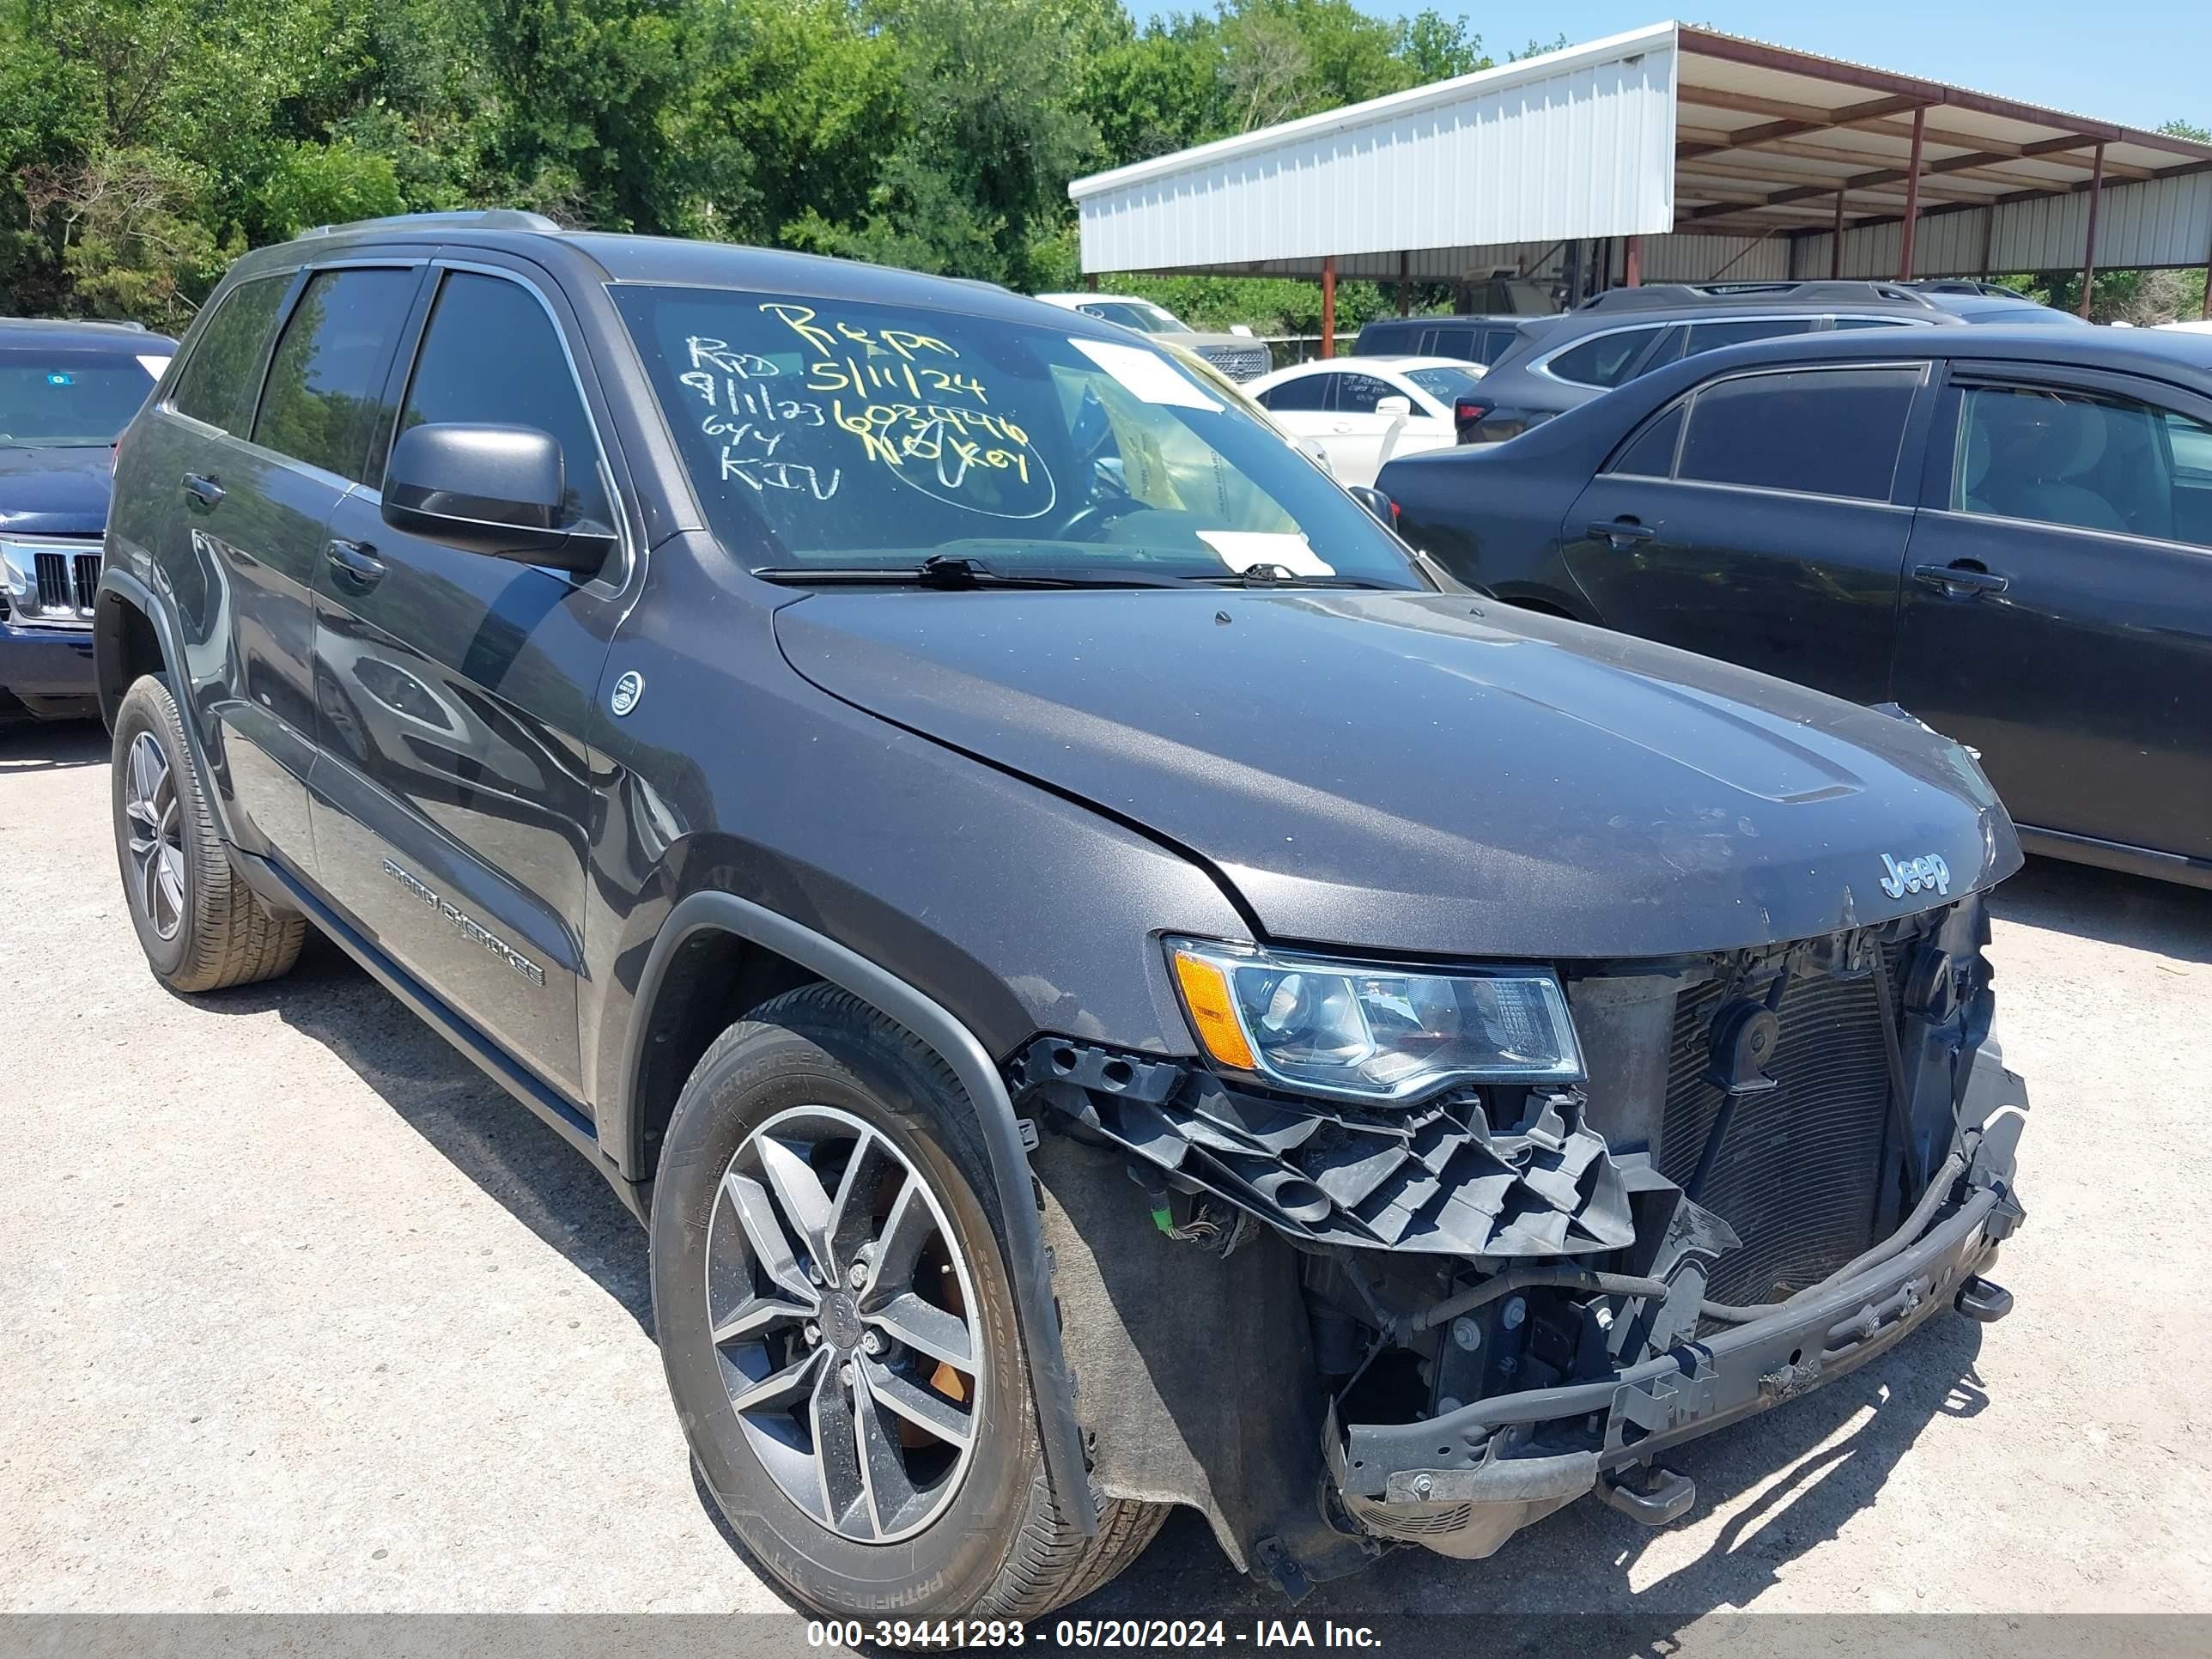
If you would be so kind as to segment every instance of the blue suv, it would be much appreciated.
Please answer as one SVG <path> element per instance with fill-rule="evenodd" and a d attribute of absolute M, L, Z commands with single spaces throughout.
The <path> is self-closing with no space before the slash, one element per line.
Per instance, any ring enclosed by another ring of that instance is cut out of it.
<path fill-rule="evenodd" d="M 168 366 L 176 342 L 133 324 L 0 320 L 0 714 L 21 708 L 42 718 L 98 715 L 91 628 L 117 440 Z"/>

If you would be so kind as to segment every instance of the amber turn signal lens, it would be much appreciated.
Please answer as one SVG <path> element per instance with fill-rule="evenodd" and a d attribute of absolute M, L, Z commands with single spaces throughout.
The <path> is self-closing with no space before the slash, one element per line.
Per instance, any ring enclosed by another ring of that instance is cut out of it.
<path fill-rule="evenodd" d="M 1218 967 L 1178 950 L 1172 957 L 1181 992 L 1200 1039 L 1212 1058 L 1224 1066 L 1243 1071 L 1257 1070 L 1255 1057 L 1234 1010 L 1228 979 Z"/>

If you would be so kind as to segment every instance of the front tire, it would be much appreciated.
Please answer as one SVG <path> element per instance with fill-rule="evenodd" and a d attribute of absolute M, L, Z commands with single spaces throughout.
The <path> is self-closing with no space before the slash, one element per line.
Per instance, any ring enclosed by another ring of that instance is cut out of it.
<path fill-rule="evenodd" d="M 209 808 L 206 784 L 195 767 L 177 704 L 165 678 L 149 675 L 137 679 L 120 702 L 113 728 L 111 788 L 114 834 L 126 900 L 143 951 L 156 978 L 173 992 L 202 993 L 276 977 L 293 968 L 305 939 L 306 919 L 273 914 L 233 871 Z"/>
<path fill-rule="evenodd" d="M 1087 1539 L 1072 1523 L 1048 1483 L 981 1135 L 963 1091 L 935 1054 L 850 994 L 818 983 L 783 994 L 727 1030 L 702 1057 L 678 1101 L 657 1176 L 651 1227 L 654 1317 L 670 1387 L 704 1482 L 753 1560 L 801 1604 L 832 1617 L 1034 1619 L 1103 1584 L 1142 1551 L 1165 1516 L 1165 1506 L 1097 1498 L 1098 1533 Z"/>

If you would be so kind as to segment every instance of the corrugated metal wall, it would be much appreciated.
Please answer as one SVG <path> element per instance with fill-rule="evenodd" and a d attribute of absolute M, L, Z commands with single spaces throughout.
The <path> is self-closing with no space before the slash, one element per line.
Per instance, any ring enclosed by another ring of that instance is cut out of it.
<path fill-rule="evenodd" d="M 2087 196 L 2086 192 L 1923 216 L 1914 238 L 1916 275 L 1936 276 L 2063 270 L 2081 264 L 2087 232 Z M 2097 265 L 2105 270 L 2157 266 L 2203 266 L 2212 255 L 2212 172 L 2107 185 L 2099 213 Z M 1892 279 L 1898 274 L 1902 225 L 1893 223 L 1845 231 L 1843 276 Z M 1822 232 L 1797 239 L 1794 275 L 1824 277 L 1830 271 L 1830 234 Z"/>
<path fill-rule="evenodd" d="M 1753 239 L 1685 234 L 1646 239 L 1642 279 L 1650 282 L 1775 281 L 1789 277 L 1790 246 L 1786 236 Z M 1617 252 L 1613 262 L 1616 282 L 1625 277 L 1621 257 Z"/>
<path fill-rule="evenodd" d="M 1672 222 L 1674 105 L 1673 29 L 1671 24 L 1289 125 L 1263 145 L 1234 139 L 1185 154 L 1170 168 L 1143 164 L 1072 185 L 1079 206 L 1083 268 L 1088 271 L 1231 266 L 1250 262 L 1373 253 L 1388 256 L 1393 276 L 1397 249 L 1546 241 L 1563 237 L 1662 231 Z"/>

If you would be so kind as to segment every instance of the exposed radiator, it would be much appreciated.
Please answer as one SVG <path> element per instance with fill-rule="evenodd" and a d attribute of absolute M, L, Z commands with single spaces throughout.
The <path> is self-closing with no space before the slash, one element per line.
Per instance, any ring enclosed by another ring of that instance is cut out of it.
<path fill-rule="evenodd" d="M 1729 1222 L 1744 1243 L 1714 1265 L 1707 1294 L 1718 1301 L 1751 1304 L 1777 1299 L 1826 1277 L 1872 1244 L 1888 1107 L 1888 1075 L 1876 980 L 1868 977 L 1802 977 L 1791 986 L 1783 1005 L 1776 1055 L 1767 1069 L 1779 1087 L 1741 1097 L 1699 1202 Z M 1722 1103 L 1723 1094 L 1707 1080 L 1709 1024 L 1723 1001 L 1723 988 L 1717 981 L 1685 992 L 1677 1006 L 1660 1147 L 1660 1169 L 1670 1180 L 1686 1185 L 1696 1170 Z M 1892 945 L 1888 966 L 1895 977 L 1903 949 Z"/>

